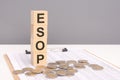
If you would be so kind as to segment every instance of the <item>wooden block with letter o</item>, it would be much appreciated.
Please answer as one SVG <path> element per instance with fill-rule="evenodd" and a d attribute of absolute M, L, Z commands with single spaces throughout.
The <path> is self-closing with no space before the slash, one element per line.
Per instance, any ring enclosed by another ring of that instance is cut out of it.
<path fill-rule="evenodd" d="M 35 67 L 36 66 L 46 65 L 47 51 L 47 32 L 48 18 L 48 12 L 43 10 L 39 10 L 41 11 L 32 11 L 31 14 L 31 47 L 32 59 L 32 63 Z"/>

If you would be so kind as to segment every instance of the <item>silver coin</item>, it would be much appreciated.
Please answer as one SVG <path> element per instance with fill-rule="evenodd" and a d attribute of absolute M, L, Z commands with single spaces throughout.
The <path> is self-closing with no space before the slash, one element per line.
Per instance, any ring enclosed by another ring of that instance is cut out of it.
<path fill-rule="evenodd" d="M 73 65 L 75 66 L 73 67 L 81 69 L 85 68 L 85 66 L 84 65 L 80 63 L 77 63 Z"/>
<path fill-rule="evenodd" d="M 66 70 L 64 70 L 60 69 L 62 70 L 57 70 L 56 73 L 58 76 L 65 76 L 66 74 Z"/>
<path fill-rule="evenodd" d="M 46 78 L 54 79 L 57 78 L 57 74 L 53 73 L 47 73 L 46 76 Z"/>
<path fill-rule="evenodd" d="M 105 69 L 101 66 L 97 64 L 90 64 L 89 66 L 94 70 L 102 70 Z"/>
<path fill-rule="evenodd" d="M 68 60 L 67 62 L 68 66 L 70 64 L 74 64 L 78 63 L 74 60 Z"/>

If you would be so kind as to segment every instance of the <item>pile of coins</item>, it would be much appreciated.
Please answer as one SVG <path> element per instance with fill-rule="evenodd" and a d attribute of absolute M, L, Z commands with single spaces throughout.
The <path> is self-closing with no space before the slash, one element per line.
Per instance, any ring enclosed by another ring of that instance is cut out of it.
<path fill-rule="evenodd" d="M 37 74 L 43 74 L 47 77 L 45 78 L 51 78 L 52 79 L 56 78 L 60 76 L 71 76 L 75 75 L 76 72 L 78 72 L 78 69 L 85 69 L 86 66 L 89 66 L 91 69 L 96 70 L 102 70 L 103 68 L 103 67 L 97 64 L 91 64 L 86 60 L 77 60 L 79 61 L 71 60 L 66 61 L 62 60 L 58 60 L 60 61 L 57 61 L 53 63 L 48 63 L 48 65 L 46 66 L 38 66 L 35 68 L 28 67 L 24 68 L 21 70 L 16 70 L 12 72 L 15 74 L 20 74 L 25 73 L 25 75 L 29 76 L 33 76 Z"/>

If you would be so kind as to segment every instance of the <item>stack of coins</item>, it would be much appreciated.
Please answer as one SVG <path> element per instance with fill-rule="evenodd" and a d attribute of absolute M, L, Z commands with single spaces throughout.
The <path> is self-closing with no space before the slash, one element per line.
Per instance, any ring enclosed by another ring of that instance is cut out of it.
<path fill-rule="evenodd" d="M 97 64 L 91 64 L 87 61 L 89 60 L 77 60 L 79 61 L 74 60 L 70 60 L 66 61 L 62 60 L 59 60 L 53 63 L 48 63 L 48 65 L 46 66 L 38 66 L 34 68 L 28 67 L 24 68 L 21 70 L 16 70 L 12 72 L 17 75 L 18 74 L 22 74 L 23 73 L 27 76 L 35 76 L 37 74 L 44 74 L 46 78 L 50 78 L 53 79 L 58 77 L 67 76 L 74 76 L 76 72 L 77 74 L 79 68 L 80 69 L 85 69 L 87 65 L 88 66 L 92 69 L 95 70 L 102 70 L 103 68 L 103 67 Z"/>

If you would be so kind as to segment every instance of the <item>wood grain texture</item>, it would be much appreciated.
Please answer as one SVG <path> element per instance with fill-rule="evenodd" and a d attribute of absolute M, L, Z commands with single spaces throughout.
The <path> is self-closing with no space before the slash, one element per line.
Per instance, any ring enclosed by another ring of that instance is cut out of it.
<path fill-rule="evenodd" d="M 47 50 L 47 32 L 48 18 L 48 12 L 44 10 L 39 10 L 41 11 L 31 11 L 31 47 L 32 59 L 32 63 L 35 67 L 36 66 L 46 65 L 46 60 L 47 54 L 46 56 Z M 40 56 L 38 60 L 38 55 L 40 55 L 45 58 L 43 58 L 42 57 L 40 61 Z"/>
<path fill-rule="evenodd" d="M 12 75 L 14 79 L 15 80 L 20 80 L 20 78 L 18 77 L 19 76 L 12 73 L 14 70 L 13 66 L 10 61 L 10 60 L 7 55 L 4 55 L 4 58 L 9 68 Z"/>
<path fill-rule="evenodd" d="M 41 26 L 48 25 L 48 12 L 44 10 L 40 10 L 36 11 L 31 11 L 31 15 L 32 19 L 31 22 L 32 24 Z M 45 22 L 43 23 L 38 23 L 37 20 L 37 15 L 38 13 L 45 14 L 40 16 L 40 17 L 44 17 L 44 19 L 40 19 Z"/>

